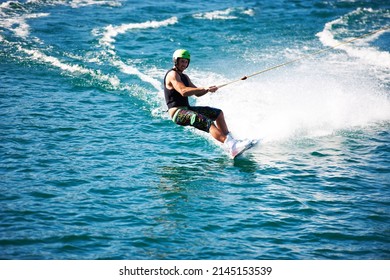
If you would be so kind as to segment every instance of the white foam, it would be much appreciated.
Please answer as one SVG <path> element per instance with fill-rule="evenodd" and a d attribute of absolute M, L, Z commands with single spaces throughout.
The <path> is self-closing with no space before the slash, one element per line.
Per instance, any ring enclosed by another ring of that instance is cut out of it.
<path fill-rule="evenodd" d="M 0 9 L 6 8 L 5 9 L 11 8 L 10 7 L 10 5 L 15 4 L 15 1 L 6 1 L 8 2 L 4 2 L 0 4 Z"/>
<path fill-rule="evenodd" d="M 31 8 L 29 4 L 39 4 L 51 6 L 58 5 L 63 5 L 70 6 L 73 8 L 78 8 L 86 6 L 99 5 L 105 5 L 115 7 L 121 6 L 121 2 L 118 0 L 74 0 L 70 1 L 54 0 L 47 1 L 39 0 L 27 0 L 26 2 L 10 1 L 4 2 L 0 4 L 0 14 L 1 18 L 0 25 L 1 26 L 14 32 L 17 36 L 25 38 L 29 35 L 29 26 L 26 22 L 26 19 L 41 17 L 49 15 L 48 13 L 28 13 Z M 22 14 L 17 14 L 22 10 Z"/>
<path fill-rule="evenodd" d="M 100 70 L 96 70 L 88 69 L 84 67 L 77 65 L 65 63 L 61 61 L 57 58 L 52 56 L 47 55 L 38 50 L 33 50 L 22 48 L 21 46 L 17 46 L 18 50 L 25 53 L 29 55 L 31 59 L 35 60 L 41 63 L 46 63 L 52 66 L 60 69 L 71 74 L 86 74 L 91 76 L 101 81 L 109 82 L 113 87 L 118 87 L 120 83 L 119 79 L 115 76 L 113 76 L 102 74 Z"/>
<path fill-rule="evenodd" d="M 367 43 L 376 39 L 382 34 L 386 32 L 390 32 L 390 30 L 388 29 L 369 36 L 366 38 L 360 40 L 353 44 L 348 44 L 342 45 L 336 48 L 343 50 L 348 53 L 351 57 L 359 58 L 362 62 L 367 64 L 382 67 L 380 68 L 390 69 L 390 53 L 385 51 L 381 51 L 374 47 L 367 46 Z M 354 11 L 344 16 L 332 21 L 325 24 L 323 31 L 319 32 L 317 35 L 322 43 L 326 46 L 333 47 L 343 42 L 335 39 L 335 34 L 344 33 L 348 33 L 348 18 L 351 16 L 362 15 L 366 13 L 369 14 L 374 14 L 376 11 L 372 9 L 365 9 L 359 8 Z M 336 32 L 334 26 L 344 26 L 338 28 Z M 346 41 L 353 38 L 345 38 L 344 41 Z M 365 32 L 369 34 L 369 31 Z"/>
<path fill-rule="evenodd" d="M 89 0 L 72 0 L 70 4 L 72 8 L 77 8 L 86 6 L 99 5 L 105 5 L 115 7 L 119 7 L 121 6 L 121 2 L 120 1 L 112 0 Z"/>
<path fill-rule="evenodd" d="M 194 18 L 199 19 L 216 20 L 220 19 L 224 20 L 229 19 L 234 19 L 238 18 L 236 16 L 232 16 L 231 13 L 233 12 L 233 8 L 229 8 L 225 10 L 219 10 L 210 12 L 202 13 L 198 13 L 193 15 Z"/>
<path fill-rule="evenodd" d="M 224 10 L 218 10 L 209 12 L 201 13 L 197 13 L 192 16 L 197 19 L 216 20 L 226 20 L 237 19 L 238 17 L 232 14 L 237 11 L 238 11 L 243 14 L 247 15 L 252 16 L 254 15 L 254 11 L 255 10 L 251 9 L 228 8 Z"/>
<path fill-rule="evenodd" d="M 118 26 L 109 25 L 103 29 L 94 29 L 92 32 L 94 36 L 101 36 L 101 39 L 99 41 L 99 45 L 103 48 L 102 53 L 106 56 L 108 56 L 111 64 L 119 69 L 123 73 L 131 75 L 135 75 L 143 81 L 151 85 L 159 92 L 162 90 L 162 87 L 160 79 L 156 79 L 149 75 L 142 73 L 140 70 L 133 66 L 123 62 L 116 53 L 114 43 L 116 41 L 116 37 L 120 34 L 123 34 L 129 31 L 140 29 L 158 28 L 170 25 L 176 24 L 178 21 L 177 17 L 172 17 L 162 21 L 148 21 L 140 23 L 136 23 L 122 24 Z"/>
<path fill-rule="evenodd" d="M 244 14 L 251 16 L 254 16 L 255 13 L 253 9 L 246 9 L 248 10 L 244 10 L 243 13 Z"/>
<path fill-rule="evenodd" d="M 22 38 L 26 38 L 29 36 L 30 32 L 30 27 L 27 23 L 27 20 L 36 18 L 45 17 L 49 16 L 49 13 L 30 13 L 32 14 L 27 14 L 18 16 L 14 15 L 11 17 L 7 17 L 3 18 L 0 24 L 0 26 L 11 31 L 17 36 Z"/>
<path fill-rule="evenodd" d="M 134 23 L 124 24 L 117 26 L 109 25 L 105 27 L 102 33 L 96 29 L 92 30 L 94 35 L 100 35 L 103 37 L 99 41 L 100 45 L 111 49 L 115 48 L 113 44 L 115 42 L 115 38 L 120 34 L 123 34 L 129 31 L 129 30 L 140 29 L 158 28 L 170 25 L 176 24 L 178 21 L 177 17 L 172 17 L 162 21 L 148 21 L 141 23 Z"/>
<path fill-rule="evenodd" d="M 141 80 L 152 85 L 157 91 L 161 91 L 161 89 L 162 89 L 160 80 L 158 80 L 141 72 L 136 68 L 130 65 L 127 65 L 123 62 L 119 60 L 114 60 L 112 63 L 113 65 L 118 67 L 122 72 L 127 74 L 134 75 L 138 76 Z"/>

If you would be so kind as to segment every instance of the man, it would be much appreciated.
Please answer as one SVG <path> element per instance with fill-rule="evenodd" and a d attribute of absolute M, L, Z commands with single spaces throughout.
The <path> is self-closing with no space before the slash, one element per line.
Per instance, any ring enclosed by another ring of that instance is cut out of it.
<path fill-rule="evenodd" d="M 183 73 L 189 65 L 190 61 L 190 54 L 187 50 L 179 49 L 174 52 L 173 57 L 174 67 L 167 72 L 164 78 L 164 88 L 165 98 L 168 108 L 168 112 L 173 121 L 179 125 L 186 126 L 190 125 L 198 129 L 209 133 L 218 141 L 223 143 L 233 159 L 235 157 L 247 149 L 250 141 L 236 141 L 229 132 L 222 110 L 210 107 L 190 106 L 188 97 L 193 96 L 200 97 L 210 92 L 212 93 L 217 91 L 219 87 L 213 86 L 206 88 L 200 88 L 195 86 L 187 75 Z"/>

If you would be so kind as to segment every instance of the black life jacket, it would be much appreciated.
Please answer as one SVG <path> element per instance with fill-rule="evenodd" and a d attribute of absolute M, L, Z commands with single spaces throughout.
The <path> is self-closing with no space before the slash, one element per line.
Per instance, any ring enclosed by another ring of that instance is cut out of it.
<path fill-rule="evenodd" d="M 166 103 L 168 107 L 168 109 L 175 107 L 190 107 L 188 97 L 183 96 L 177 91 L 174 88 L 170 90 L 166 86 L 166 77 L 170 71 L 175 71 L 179 74 L 182 81 L 188 88 L 190 86 L 189 81 L 186 75 L 183 74 L 179 72 L 174 69 L 170 69 L 165 75 L 164 80 L 164 91 Z"/>

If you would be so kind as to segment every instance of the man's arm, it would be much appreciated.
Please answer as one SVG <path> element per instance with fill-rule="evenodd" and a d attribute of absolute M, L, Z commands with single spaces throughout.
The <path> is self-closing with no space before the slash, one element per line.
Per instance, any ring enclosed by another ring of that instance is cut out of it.
<path fill-rule="evenodd" d="M 167 88 L 172 88 L 172 87 L 177 91 L 183 96 L 186 97 L 195 95 L 196 96 L 201 96 L 205 94 L 209 91 L 209 89 L 203 88 L 198 88 L 191 82 L 189 78 L 188 78 L 190 86 L 188 87 L 183 83 L 181 79 L 179 74 L 178 74 L 174 71 L 172 71 L 168 74 L 166 82 L 167 84 Z"/>
<path fill-rule="evenodd" d="M 211 87 L 205 88 L 207 91 L 203 93 L 198 94 L 194 94 L 198 97 L 202 96 L 209 92 L 214 92 L 218 90 L 218 87 L 214 86 L 209 86 Z M 192 82 L 188 76 L 187 77 L 191 87 L 196 87 Z"/>

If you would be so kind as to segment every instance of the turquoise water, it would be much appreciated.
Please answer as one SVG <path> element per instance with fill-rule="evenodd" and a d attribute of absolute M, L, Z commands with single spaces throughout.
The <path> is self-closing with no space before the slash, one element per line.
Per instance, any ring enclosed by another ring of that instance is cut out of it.
<path fill-rule="evenodd" d="M 85 0 L 75 1 L 3 1 L 0 6 L 0 259 L 390 259 L 390 48 L 390 30 L 380 32 L 339 48 L 222 88 L 217 93 L 192 100 L 193 104 L 210 105 L 223 109 L 230 129 L 236 138 L 259 138 L 261 143 L 234 162 L 209 135 L 173 124 L 166 115 L 161 82 L 166 71 L 171 65 L 171 55 L 176 48 L 188 48 L 193 56 L 187 73 L 198 86 L 219 85 L 390 25 L 390 6 L 388 1 L 324 1 L 318 0 L 230 1 L 99 1 Z"/>

